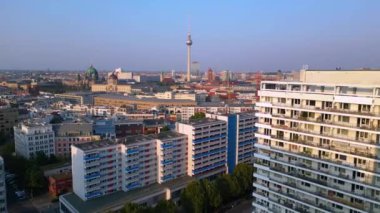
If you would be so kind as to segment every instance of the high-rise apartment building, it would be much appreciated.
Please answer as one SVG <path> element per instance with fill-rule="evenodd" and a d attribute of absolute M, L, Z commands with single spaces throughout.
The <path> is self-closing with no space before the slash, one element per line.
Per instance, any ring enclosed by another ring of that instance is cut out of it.
<path fill-rule="evenodd" d="M 258 128 L 254 168 L 254 193 L 253 212 L 308 212 L 312 213 L 329 212 L 349 213 L 380 212 L 380 84 L 379 80 L 380 71 L 301 71 L 301 82 L 273 82 L 265 81 L 261 83 L 260 102 L 256 104 L 258 112 Z"/>
<path fill-rule="evenodd" d="M 163 183 L 186 175 L 186 147 L 187 139 L 186 135 L 175 133 L 177 132 L 165 132 L 160 134 L 131 136 L 118 143 L 106 141 L 72 145 L 73 192 L 83 200 L 88 200 L 118 191 L 127 191 L 156 183 Z"/>
<path fill-rule="evenodd" d="M 253 161 L 254 148 L 254 144 L 256 140 L 255 135 L 255 131 L 258 129 L 255 126 L 256 118 L 254 113 L 247 113 L 225 114 L 213 114 L 207 113 L 206 117 L 212 118 L 220 120 L 227 122 L 227 132 L 228 136 L 227 155 L 227 163 L 228 173 L 232 173 L 237 164 L 244 163 L 252 165 Z"/>
<path fill-rule="evenodd" d="M 4 162 L 3 158 L 0 155 L 0 212 L 3 213 L 7 212 L 6 191 L 5 175 Z"/>
<path fill-rule="evenodd" d="M 14 127 L 14 131 L 15 147 L 16 154 L 24 157 L 28 159 L 35 157 L 38 152 L 43 152 L 47 156 L 51 156 L 49 155 L 55 154 L 55 142 L 53 129 L 51 124 L 35 119 L 33 120 L 28 120 L 21 123 Z"/>
<path fill-rule="evenodd" d="M 213 119 L 205 119 L 198 121 L 192 121 L 185 123 L 176 123 L 176 131 L 188 136 L 187 148 L 188 152 L 187 157 L 187 174 L 190 176 L 195 176 L 199 178 L 203 178 L 225 173 L 226 173 L 227 153 L 227 122 Z"/>

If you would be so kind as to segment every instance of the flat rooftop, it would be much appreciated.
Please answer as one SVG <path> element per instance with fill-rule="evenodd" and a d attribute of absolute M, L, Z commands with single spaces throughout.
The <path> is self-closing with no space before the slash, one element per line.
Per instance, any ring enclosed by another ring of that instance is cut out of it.
<path fill-rule="evenodd" d="M 179 137 L 184 136 L 186 135 L 182 134 L 172 131 L 168 131 L 166 132 L 162 132 L 158 134 L 141 135 L 129 136 L 128 135 L 122 143 L 127 144 L 131 144 L 139 142 L 152 140 L 159 139 L 167 139 Z"/>
<path fill-rule="evenodd" d="M 159 193 L 165 193 L 165 190 L 168 189 L 175 190 L 184 188 L 191 182 L 196 178 L 185 176 L 168 182 L 161 184 L 156 183 L 142 188 L 137 189 L 127 192 L 121 191 L 113 193 L 112 194 L 93 199 L 92 200 L 84 201 L 75 194 L 73 193 L 69 193 L 61 196 L 60 198 L 68 203 L 79 212 L 83 213 L 92 212 L 106 212 L 112 210 L 119 207 L 120 208 L 125 204 L 129 202 L 133 202 L 138 200 L 142 198 L 148 198 L 153 195 Z"/>
<path fill-rule="evenodd" d="M 112 99 L 124 100 L 137 101 L 142 101 L 153 102 L 162 103 L 164 104 L 169 102 L 172 103 L 177 103 L 190 102 L 195 103 L 195 101 L 194 100 L 186 99 L 163 99 L 153 98 L 148 98 L 142 97 L 144 98 L 139 98 L 131 96 L 127 96 L 116 94 L 99 94 L 101 95 L 96 95 L 95 98 L 98 97 Z"/>
<path fill-rule="evenodd" d="M 102 141 L 97 141 L 84 143 L 80 144 L 75 144 L 71 145 L 74 146 L 84 151 L 88 150 L 92 150 L 92 149 L 108 147 L 114 145 L 118 144 L 117 143 L 113 141 L 107 140 L 100 140 Z"/>
<path fill-rule="evenodd" d="M 184 121 L 178 122 L 181 123 L 188 124 L 194 126 L 206 124 L 213 123 L 227 123 L 224 121 L 218 120 L 216 119 L 208 118 L 204 118 L 199 120 L 194 120 Z"/>

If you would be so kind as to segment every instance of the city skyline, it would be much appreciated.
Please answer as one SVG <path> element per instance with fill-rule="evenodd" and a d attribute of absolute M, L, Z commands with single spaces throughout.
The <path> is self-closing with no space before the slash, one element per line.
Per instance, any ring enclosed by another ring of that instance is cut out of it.
<path fill-rule="evenodd" d="M 265 1 L 242 2 L 239 4 L 223 1 L 217 4 L 194 2 L 188 3 L 143 1 L 130 3 L 116 2 L 105 4 L 99 1 L 66 2 L 33 2 L 21 1 L 17 2 L 5 1 L 0 4 L 0 27 L 6 30 L 0 36 L 0 69 L 35 70 L 84 70 L 92 63 L 100 70 L 112 70 L 118 67 L 128 70 L 186 70 L 186 36 L 190 26 L 194 44 L 192 48 L 192 61 L 200 61 L 202 72 L 211 67 L 217 70 L 228 69 L 234 71 L 254 71 L 297 70 L 307 63 L 311 68 L 324 69 L 339 67 L 346 69 L 365 67 L 379 67 L 380 53 L 379 47 L 380 23 L 376 22 L 376 10 L 380 3 L 375 1 L 360 2 L 356 1 L 283 1 L 279 2 Z"/>

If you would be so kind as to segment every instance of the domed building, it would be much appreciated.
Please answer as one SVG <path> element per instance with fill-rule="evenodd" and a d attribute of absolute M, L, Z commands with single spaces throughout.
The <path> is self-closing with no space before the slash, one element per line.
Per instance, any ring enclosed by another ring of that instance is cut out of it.
<path fill-rule="evenodd" d="M 91 65 L 86 71 L 84 74 L 84 79 L 83 77 L 82 85 L 83 85 L 87 88 L 91 87 L 91 85 L 95 84 L 98 80 L 99 78 L 98 71 Z M 78 77 L 78 81 L 80 81 L 79 79 Z"/>
<path fill-rule="evenodd" d="M 131 85 L 123 84 L 119 84 L 117 74 L 114 72 L 110 74 L 109 75 L 107 79 L 107 84 L 101 83 L 92 84 L 91 88 L 92 92 L 112 92 L 127 93 L 131 93 L 132 89 Z"/>
<path fill-rule="evenodd" d="M 98 72 L 93 66 L 92 64 L 86 71 L 85 74 L 85 79 L 89 81 L 98 81 Z"/>

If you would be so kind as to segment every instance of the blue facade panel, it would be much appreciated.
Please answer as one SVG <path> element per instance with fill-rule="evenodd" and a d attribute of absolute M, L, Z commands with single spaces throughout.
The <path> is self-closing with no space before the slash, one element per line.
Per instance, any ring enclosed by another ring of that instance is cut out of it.
<path fill-rule="evenodd" d="M 227 161 L 228 173 L 232 173 L 236 165 L 237 139 L 237 128 L 238 116 L 235 114 L 231 114 L 233 115 L 228 115 L 228 136 L 227 155 Z"/>

